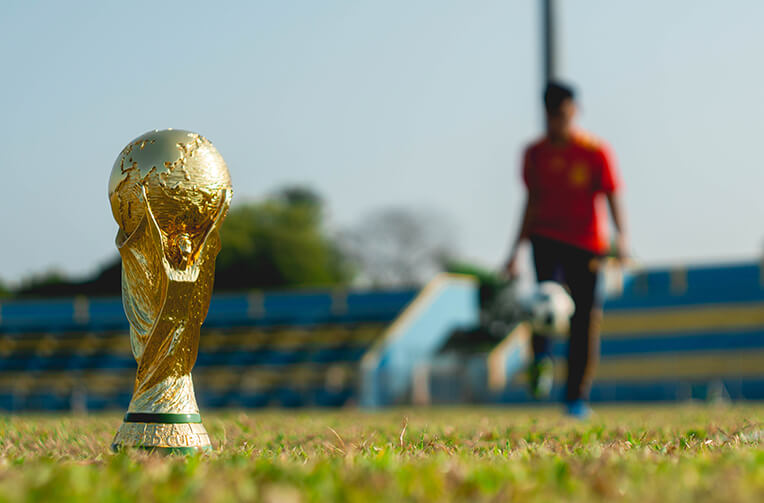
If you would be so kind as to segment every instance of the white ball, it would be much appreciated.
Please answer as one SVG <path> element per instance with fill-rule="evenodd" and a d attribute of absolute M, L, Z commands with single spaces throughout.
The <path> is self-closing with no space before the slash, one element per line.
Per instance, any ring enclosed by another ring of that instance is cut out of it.
<path fill-rule="evenodd" d="M 570 326 L 570 317 L 575 313 L 575 305 L 573 300 L 566 289 L 558 283 L 553 281 L 540 282 L 531 297 L 529 307 L 531 321 L 534 331 L 540 334 L 552 336 L 564 336 L 568 334 Z"/>

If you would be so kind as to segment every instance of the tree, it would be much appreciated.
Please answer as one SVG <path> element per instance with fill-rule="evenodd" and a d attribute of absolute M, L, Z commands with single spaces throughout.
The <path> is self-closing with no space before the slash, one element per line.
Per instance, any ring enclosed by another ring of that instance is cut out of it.
<path fill-rule="evenodd" d="M 324 224 L 323 200 L 311 190 L 300 187 L 286 187 L 262 201 L 238 206 L 231 210 L 221 229 L 222 249 L 217 261 L 216 289 L 233 290 L 256 288 L 279 288 L 301 286 L 329 286 L 346 283 L 350 278 L 350 272 L 339 249 L 329 237 Z"/>
<path fill-rule="evenodd" d="M 54 270 L 47 273 L 26 278 L 14 293 L 18 297 L 62 297 L 79 295 L 94 296 L 111 296 L 120 295 L 121 287 L 121 259 L 117 257 L 107 262 L 96 275 L 91 278 L 81 281 L 74 281 L 68 278 L 61 272 Z"/>
<path fill-rule="evenodd" d="M 362 279 L 376 286 L 388 286 L 419 285 L 425 282 L 436 273 L 443 270 L 443 266 L 453 254 L 452 235 L 450 223 L 442 214 L 431 210 L 416 210 L 399 207 L 394 207 L 376 211 L 363 218 L 355 227 L 344 233 L 342 240 L 345 252 L 360 272 Z"/>

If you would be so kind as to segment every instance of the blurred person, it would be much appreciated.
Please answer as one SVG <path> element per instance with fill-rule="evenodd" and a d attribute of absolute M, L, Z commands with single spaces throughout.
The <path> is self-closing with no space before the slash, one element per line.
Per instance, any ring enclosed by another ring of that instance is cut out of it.
<path fill-rule="evenodd" d="M 517 276 L 517 250 L 524 241 L 530 241 L 538 281 L 557 281 L 568 288 L 575 303 L 575 312 L 571 319 L 569 339 L 567 380 L 564 398 L 568 414 L 580 418 L 589 417 L 588 393 L 599 357 L 599 333 L 602 311 L 596 288 L 602 258 L 610 251 L 607 205 L 612 215 L 616 233 L 612 250 L 619 261 L 625 258 L 628 248 L 624 214 L 619 193 L 622 186 L 610 147 L 574 126 L 577 109 L 574 91 L 569 85 L 551 81 L 546 87 L 543 98 L 546 115 L 546 134 L 525 149 L 521 176 L 527 189 L 527 197 L 520 229 L 512 246 L 506 270 L 510 277 Z M 534 333 L 532 337 L 533 360 L 529 368 L 529 382 L 532 394 L 536 399 L 547 398 L 551 391 L 553 379 L 552 341 L 549 336 Z"/>

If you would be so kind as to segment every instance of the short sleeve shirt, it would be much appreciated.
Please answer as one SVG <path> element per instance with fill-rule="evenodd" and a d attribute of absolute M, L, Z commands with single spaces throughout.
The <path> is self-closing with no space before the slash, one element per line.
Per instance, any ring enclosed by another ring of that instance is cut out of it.
<path fill-rule="evenodd" d="M 596 253 L 605 253 L 608 249 L 608 224 L 605 194 L 616 192 L 621 186 L 613 155 L 607 145 L 582 132 L 576 132 L 565 145 L 553 145 L 545 138 L 529 146 L 524 153 L 522 176 L 529 193 L 531 202 L 529 228 L 529 234 L 557 240 Z"/>

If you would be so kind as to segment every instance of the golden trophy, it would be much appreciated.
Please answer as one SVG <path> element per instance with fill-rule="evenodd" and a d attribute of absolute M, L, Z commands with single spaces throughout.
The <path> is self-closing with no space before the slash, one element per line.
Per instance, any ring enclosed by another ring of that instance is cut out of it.
<path fill-rule="evenodd" d="M 202 136 L 188 131 L 167 129 L 148 132 L 128 144 L 116 159 L 109 181 L 109 197 L 113 215 L 119 226 L 116 242 L 122 261 L 122 296 L 124 309 L 130 325 L 131 348 L 137 363 L 137 372 L 132 398 L 125 418 L 115 437 L 112 448 L 134 447 L 167 452 L 193 452 L 210 448 L 209 436 L 202 424 L 194 392 L 191 372 L 197 357 L 201 325 L 206 317 L 213 287 L 215 260 L 220 248 L 219 228 L 229 208 L 232 194 L 231 182 L 225 162 L 212 143 Z"/>

